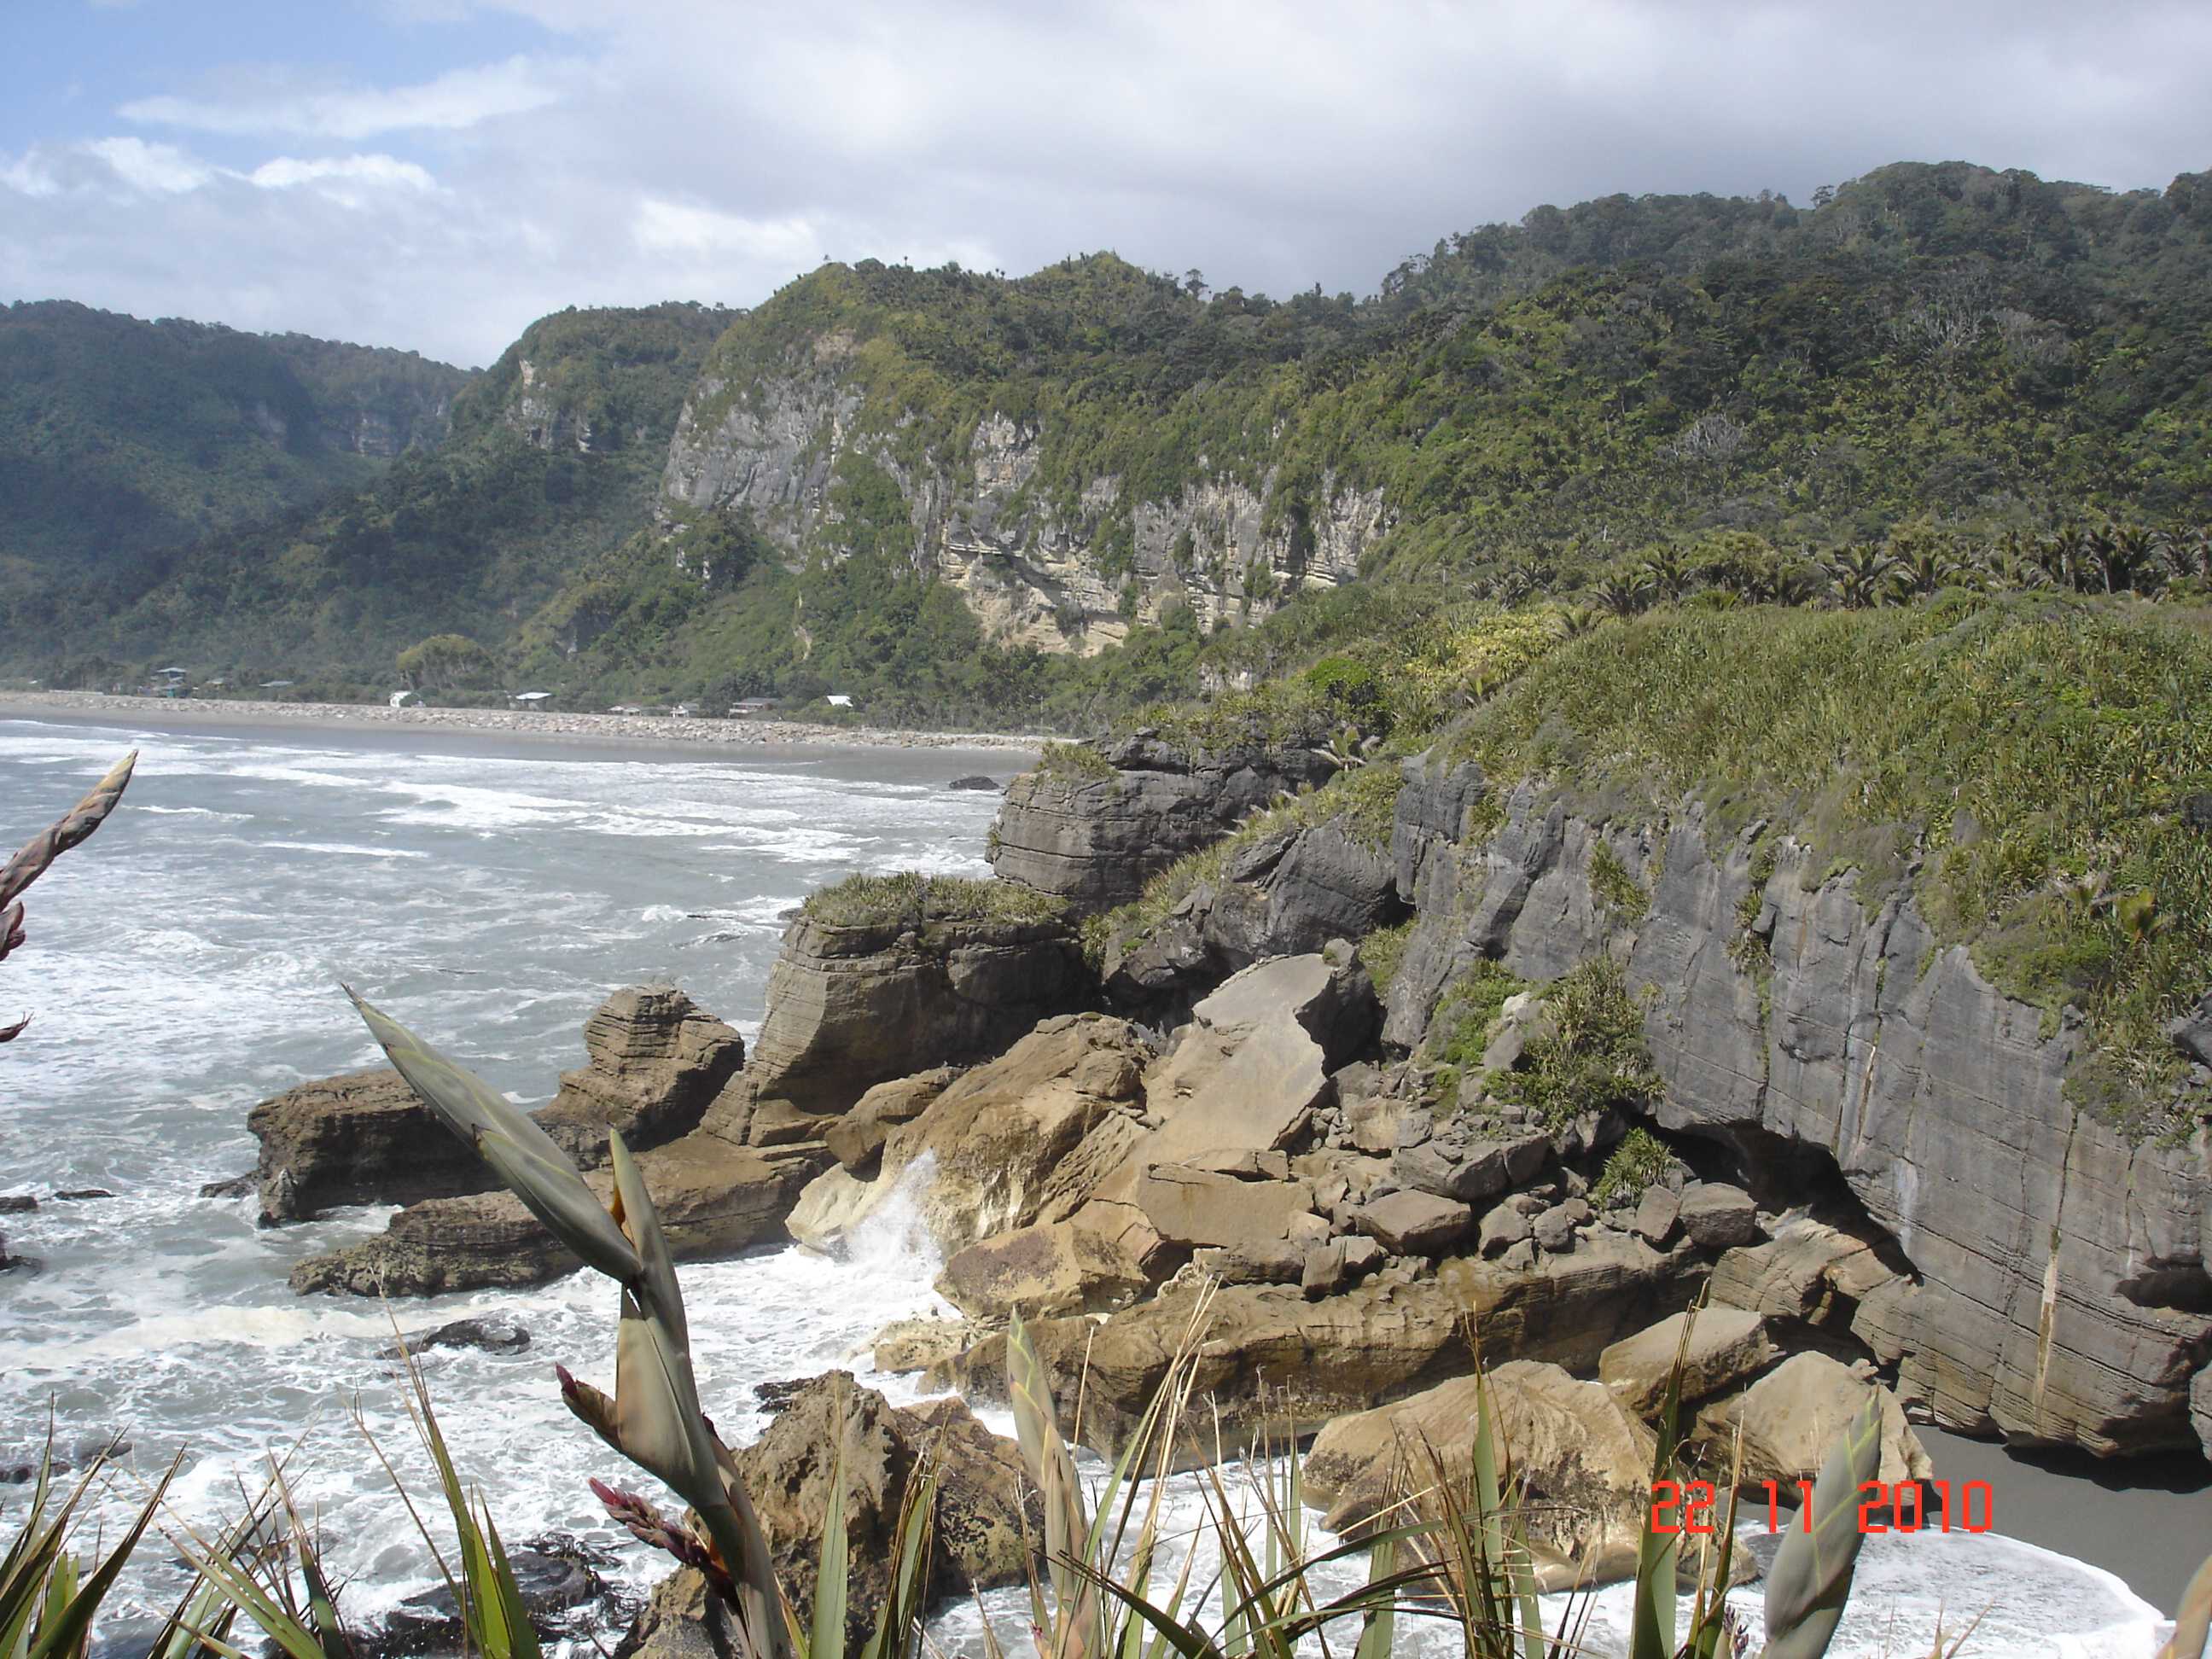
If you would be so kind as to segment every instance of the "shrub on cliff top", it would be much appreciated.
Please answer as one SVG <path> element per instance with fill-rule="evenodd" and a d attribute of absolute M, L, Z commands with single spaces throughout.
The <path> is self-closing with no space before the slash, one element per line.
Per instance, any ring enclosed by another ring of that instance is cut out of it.
<path fill-rule="evenodd" d="M 810 894 L 802 908 L 809 919 L 830 927 L 867 927 L 903 922 L 916 926 L 934 922 L 975 921 L 1038 922 L 1055 920 L 1064 913 L 1066 902 L 1010 883 L 988 879 L 928 876 L 910 871 L 886 876 L 857 875 Z"/>
<path fill-rule="evenodd" d="M 1917 896 L 1942 940 L 1970 942 L 1983 969 L 2003 991 L 2053 1009 L 2070 1001 L 2084 1008 L 2108 1052 L 2143 1078 L 2172 1063 L 2160 1027 L 2212 981 L 2212 839 L 2185 820 L 2184 802 L 2212 787 L 2212 614 L 2197 605 L 1960 595 L 1910 608 L 1821 612 L 1755 607 L 1712 613 L 1652 612 L 1562 646 L 1464 722 L 1454 742 L 1503 790 L 1531 775 L 1641 799 L 1656 812 L 1688 793 L 1771 816 L 1809 840 L 1829 867 L 1859 864 L 1867 896 L 1918 854 Z"/>

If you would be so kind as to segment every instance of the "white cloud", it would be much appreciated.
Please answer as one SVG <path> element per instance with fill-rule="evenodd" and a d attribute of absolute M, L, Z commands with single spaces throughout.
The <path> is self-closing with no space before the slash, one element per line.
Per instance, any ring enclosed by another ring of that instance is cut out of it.
<path fill-rule="evenodd" d="M 234 137 L 295 135 L 352 142 L 386 133 L 409 131 L 457 131 L 544 108 L 558 100 L 557 67 L 519 56 L 499 64 L 457 70 L 412 86 L 384 88 L 295 87 L 280 76 L 252 76 L 225 94 L 196 97 L 164 94 L 127 102 L 118 112 L 127 120 Z"/>
<path fill-rule="evenodd" d="M 198 189 L 212 177 L 212 171 L 204 163 L 173 145 L 148 143 L 136 137 L 120 137 L 93 141 L 83 146 L 86 152 L 107 163 L 117 177 L 131 187 L 145 191 L 173 194 Z"/>
<path fill-rule="evenodd" d="M 812 226 L 801 217 L 766 221 L 649 198 L 639 205 L 631 231 L 638 246 L 648 254 L 684 256 L 694 258 L 772 258 L 779 264 L 813 264 L 818 257 L 821 238 Z"/>
<path fill-rule="evenodd" d="M 1368 289 L 1397 261 L 1459 228 L 1613 191 L 1784 190 L 1795 198 L 1890 160 L 1962 158 L 2129 187 L 2212 164 L 2212 108 L 2194 82 L 2212 55 L 2212 8 L 2179 3 L 2090 9 L 2046 0 L 1869 0 L 1814 7 L 1808 0 L 1577 0 L 1486 5 L 1433 0 L 1126 0 L 1114 7 L 1054 8 L 1005 0 L 876 0 L 771 9 L 644 0 L 381 0 L 386 11 L 451 19 L 473 9 L 518 14 L 567 45 L 391 88 L 315 82 L 299 70 L 261 70 L 130 105 L 131 118 L 206 132 L 231 173 L 168 144 L 36 144 L 0 162 L 8 233 L 0 238 L 0 296 L 63 295 L 147 314 L 183 314 L 416 347 L 459 362 L 488 362 L 534 316 L 562 307 L 687 298 L 752 305 L 823 256 L 1027 270 L 1067 254 L 1108 246 L 1141 264 L 1265 290 Z"/>
<path fill-rule="evenodd" d="M 280 156 L 261 164 L 246 175 L 251 183 L 266 189 L 289 189 L 303 185 L 397 187 L 427 192 L 438 188 L 433 176 L 420 165 L 381 154 L 358 154 L 343 157 L 310 158 Z M 356 201 L 363 199 L 358 191 L 343 192 Z"/>

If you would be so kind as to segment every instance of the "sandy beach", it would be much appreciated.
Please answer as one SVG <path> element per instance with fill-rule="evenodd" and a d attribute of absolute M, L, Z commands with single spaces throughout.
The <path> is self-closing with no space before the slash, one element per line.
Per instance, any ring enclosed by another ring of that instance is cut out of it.
<path fill-rule="evenodd" d="M 271 726 L 325 731 L 483 732 L 514 739 L 623 746 L 722 748 L 754 745 L 884 746 L 919 749 L 1003 750 L 1035 754 L 1045 740 L 1034 737 L 835 726 L 766 719 L 709 719 L 569 712 L 235 700 L 206 701 L 117 696 L 81 691 L 0 692 L 0 719 L 55 720 L 157 726 L 184 731 Z"/>

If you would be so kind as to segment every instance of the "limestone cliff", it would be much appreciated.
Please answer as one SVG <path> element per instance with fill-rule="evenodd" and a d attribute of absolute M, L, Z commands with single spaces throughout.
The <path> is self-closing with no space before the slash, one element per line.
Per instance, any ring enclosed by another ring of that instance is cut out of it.
<path fill-rule="evenodd" d="M 714 511 L 740 512 L 789 560 L 842 556 L 860 537 L 839 487 L 856 474 L 889 480 L 897 496 L 885 530 L 915 571 L 954 585 L 995 644 L 1086 655 L 1126 639 L 1133 623 L 1157 623 L 1169 608 L 1185 605 L 1207 629 L 1226 617 L 1262 617 L 1299 592 L 1348 582 L 1394 520 L 1381 489 L 1359 489 L 1332 474 L 1293 483 L 1264 452 L 1231 462 L 1199 453 L 1172 479 L 1139 480 L 1102 464 L 1048 477 L 1043 462 L 1055 436 L 1049 422 L 1013 411 L 1029 400 L 1028 388 L 969 388 L 986 406 L 948 423 L 928 422 L 879 376 L 882 343 L 827 322 L 767 351 L 751 337 L 766 325 L 741 319 L 708 362 L 677 424 L 662 482 L 662 514 L 672 522 Z"/>
<path fill-rule="evenodd" d="M 1529 979 L 1550 979 L 1602 951 L 1613 953 L 1644 1003 L 1644 1034 L 1664 1085 L 1661 1126 L 1727 1143 L 1779 1205 L 1837 1179 L 1902 1249 L 1923 1282 L 1870 1300 L 1852 1325 L 1940 1423 L 2030 1443 L 2076 1443 L 2103 1454 L 2194 1445 L 2191 1390 L 2212 1356 L 2212 1135 L 2142 1142 L 2075 1102 L 2065 1080 L 2088 1043 L 2085 1030 L 1999 993 L 1962 948 L 1942 946 L 1905 886 L 1868 895 L 1852 871 L 1825 875 L 1802 845 L 1758 823 L 1729 836 L 1688 801 L 1661 836 L 1577 817 L 1562 800 L 1525 786 L 1510 793 L 1493 833 L 1458 840 L 1480 775 L 1411 763 L 1399 808 L 1399 865 L 1419 915 L 1391 994 L 1387 1035 L 1402 1044 L 1419 1041 L 1440 991 L 1480 956 Z M 1592 861 L 1601 848 L 1636 878 L 1649 907 L 1633 917 L 1593 890 Z"/>

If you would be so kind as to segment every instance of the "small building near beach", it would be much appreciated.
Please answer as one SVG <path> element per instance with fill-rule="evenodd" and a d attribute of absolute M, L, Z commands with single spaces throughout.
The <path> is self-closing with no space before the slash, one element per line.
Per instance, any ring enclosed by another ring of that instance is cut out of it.
<path fill-rule="evenodd" d="M 528 709 L 538 709 L 555 695 L 548 691 L 532 690 L 510 694 L 510 703 Z"/>

